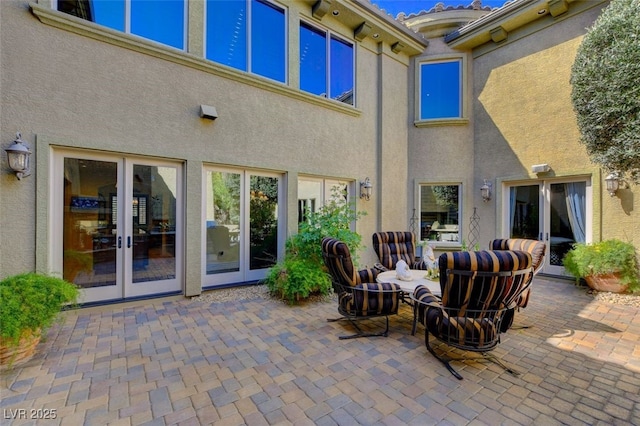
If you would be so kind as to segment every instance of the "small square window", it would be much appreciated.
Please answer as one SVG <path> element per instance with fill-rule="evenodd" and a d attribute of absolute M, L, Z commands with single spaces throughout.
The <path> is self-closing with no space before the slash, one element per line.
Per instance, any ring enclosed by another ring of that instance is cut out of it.
<path fill-rule="evenodd" d="M 427 62 L 418 62 L 417 67 L 417 75 L 416 84 L 417 88 L 416 103 L 416 118 L 418 122 L 441 121 L 445 120 L 458 121 L 465 119 L 464 94 L 464 60 L 460 58 L 445 59 Z"/>

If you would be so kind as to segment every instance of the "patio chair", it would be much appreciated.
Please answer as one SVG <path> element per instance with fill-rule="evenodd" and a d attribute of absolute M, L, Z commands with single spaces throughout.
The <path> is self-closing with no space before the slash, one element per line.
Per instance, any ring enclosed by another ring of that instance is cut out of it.
<path fill-rule="evenodd" d="M 415 235 L 411 232 L 398 231 L 400 232 L 377 232 L 372 235 L 373 247 L 380 261 L 375 267 L 383 271 L 394 270 L 398 261 L 404 260 L 411 269 L 428 270 L 428 265 L 421 259 L 416 261 L 416 244 Z"/>
<path fill-rule="evenodd" d="M 546 252 L 546 245 L 544 241 L 530 239 L 514 238 L 508 239 L 495 239 L 490 241 L 489 246 L 489 250 L 518 250 L 527 252 L 531 255 L 533 272 L 531 279 L 539 272 L 544 264 L 544 259 Z M 527 288 L 518 299 L 516 307 L 508 312 L 502 323 L 503 328 L 503 332 L 512 327 L 516 309 L 525 308 L 528 304 L 531 292 L 531 285 L 529 284 Z M 516 328 L 527 328 L 530 326 L 520 326 Z"/>
<path fill-rule="evenodd" d="M 338 296 L 338 311 L 343 317 L 329 320 L 327 321 L 349 320 L 358 332 L 352 335 L 340 336 L 339 339 L 348 339 L 360 337 L 381 336 L 387 336 L 389 328 L 389 315 L 397 315 L 399 306 L 403 293 L 399 285 L 392 283 L 376 283 L 376 276 L 381 272 L 374 268 L 355 270 L 351 257 L 349 249 L 345 243 L 333 238 L 323 238 L 322 243 L 322 253 L 324 262 L 331 276 L 334 290 Z M 381 332 L 365 332 L 358 325 L 356 321 L 376 317 L 385 317 L 386 329 Z"/>
<path fill-rule="evenodd" d="M 476 359 L 492 361 L 514 375 L 519 374 L 504 364 L 494 356 L 488 353 L 500 343 L 501 324 L 507 311 L 514 307 L 518 298 L 531 282 L 530 277 L 533 273 L 530 254 L 522 251 L 466 251 L 443 253 L 439 258 L 441 298 L 434 296 L 426 286 L 418 286 L 414 292 L 415 311 L 419 319 L 425 325 L 425 344 L 429 352 L 444 365 L 458 380 L 463 378 L 451 365 L 449 361 L 467 359 Z M 480 354 L 471 358 L 460 357 L 456 358 L 437 354 L 431 344 L 430 335 L 450 347 Z"/>

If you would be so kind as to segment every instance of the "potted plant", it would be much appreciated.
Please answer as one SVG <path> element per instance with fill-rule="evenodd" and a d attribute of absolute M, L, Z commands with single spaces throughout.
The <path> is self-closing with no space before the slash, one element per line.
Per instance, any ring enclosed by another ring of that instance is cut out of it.
<path fill-rule="evenodd" d="M 593 290 L 619 293 L 628 292 L 635 292 L 640 290 L 640 270 L 634 245 L 630 243 L 615 239 L 609 239 L 594 244 L 576 243 L 566 255 L 563 262 L 566 271 L 578 279 L 584 279 Z"/>
<path fill-rule="evenodd" d="M 75 303 L 79 295 L 79 291 L 76 286 L 60 278 L 36 273 L 25 273 L 4 278 L 0 283 L 0 348 L 0 367 L 7 367 L 17 362 L 24 362 L 33 356 L 36 347 L 45 331 L 53 322 L 65 305 Z"/>

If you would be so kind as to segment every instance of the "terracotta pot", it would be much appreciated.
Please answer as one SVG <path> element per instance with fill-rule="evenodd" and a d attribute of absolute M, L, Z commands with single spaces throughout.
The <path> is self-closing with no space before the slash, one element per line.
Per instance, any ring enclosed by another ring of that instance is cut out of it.
<path fill-rule="evenodd" d="M 0 338 L 0 371 L 28 361 L 35 353 L 36 348 L 41 339 L 41 333 L 38 331 L 34 333 L 34 332 L 30 330 L 25 332 L 17 345 L 9 345 L 4 339 Z"/>
<path fill-rule="evenodd" d="M 591 289 L 601 292 L 624 293 L 628 290 L 628 286 L 621 283 L 620 276 L 617 272 L 616 274 L 593 275 L 585 277 L 586 282 Z"/>

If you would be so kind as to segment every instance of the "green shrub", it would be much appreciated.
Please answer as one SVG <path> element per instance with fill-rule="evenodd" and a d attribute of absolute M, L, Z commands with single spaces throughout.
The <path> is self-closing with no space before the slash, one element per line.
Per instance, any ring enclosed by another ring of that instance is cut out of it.
<path fill-rule="evenodd" d="M 271 293 L 291 303 L 295 303 L 301 299 L 305 299 L 314 294 L 320 294 L 324 295 L 329 294 L 332 285 L 330 276 L 317 263 L 297 257 L 290 257 L 271 268 L 265 281 Z"/>
<path fill-rule="evenodd" d="M 7 343 L 17 345 L 23 332 L 28 330 L 44 332 L 53 322 L 65 304 L 75 303 L 79 295 L 79 291 L 76 286 L 60 278 L 34 273 L 25 273 L 5 278 L 0 283 L 0 337 Z"/>
<path fill-rule="evenodd" d="M 264 281 L 271 293 L 292 303 L 305 298 L 314 293 L 326 295 L 332 291 L 331 279 L 326 270 L 322 257 L 321 242 L 324 237 L 333 237 L 346 243 L 351 252 L 354 265 L 357 264 L 357 252 L 361 246 L 361 236 L 355 232 L 351 230 L 351 224 L 366 213 L 356 212 L 353 203 L 345 202 L 345 194 L 338 189 L 334 187 L 331 199 L 323 206 L 313 213 L 309 208 L 305 212 L 306 220 L 299 225 L 299 232 L 287 239 L 284 259 L 273 266 Z"/>
<path fill-rule="evenodd" d="M 566 255 L 563 262 L 566 271 L 572 275 L 578 280 L 587 276 L 594 275 L 602 275 L 616 273 L 620 273 L 621 283 L 628 285 L 629 291 L 634 292 L 640 290 L 640 272 L 635 248 L 631 243 L 625 242 L 615 239 L 612 239 L 590 244 L 576 243 L 573 247 Z"/>

